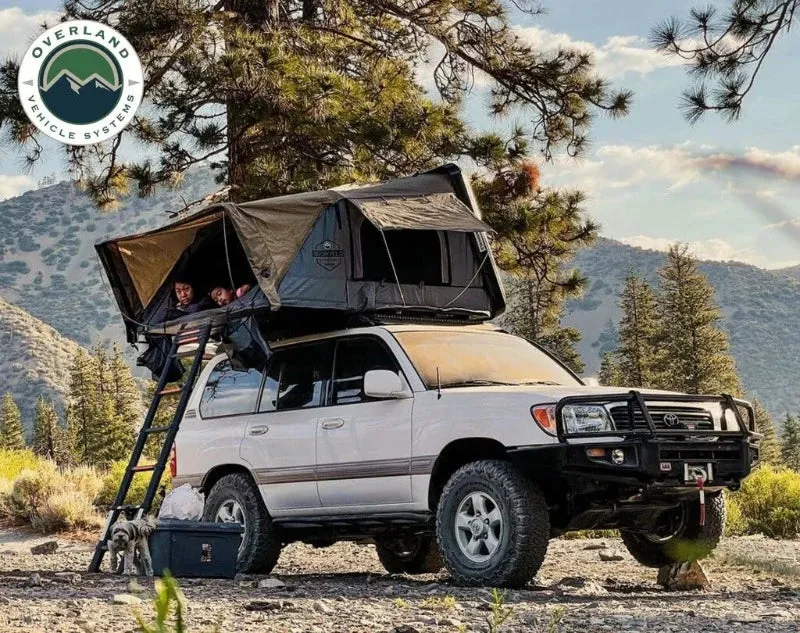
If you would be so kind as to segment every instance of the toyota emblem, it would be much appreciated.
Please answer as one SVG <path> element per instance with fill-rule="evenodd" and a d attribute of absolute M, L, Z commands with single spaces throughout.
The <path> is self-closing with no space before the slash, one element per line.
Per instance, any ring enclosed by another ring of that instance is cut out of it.
<path fill-rule="evenodd" d="M 668 413 L 663 416 L 663 421 L 666 426 L 670 428 L 675 428 L 681 423 L 677 415 L 672 413 Z"/>

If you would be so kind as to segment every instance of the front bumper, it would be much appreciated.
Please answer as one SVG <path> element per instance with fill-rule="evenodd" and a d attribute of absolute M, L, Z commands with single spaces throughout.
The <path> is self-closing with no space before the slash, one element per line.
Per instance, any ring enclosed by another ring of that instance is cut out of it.
<path fill-rule="evenodd" d="M 748 475 L 759 456 L 758 446 L 761 436 L 756 432 L 754 411 L 749 403 L 729 396 L 671 395 L 648 395 L 644 397 L 638 390 L 625 393 L 567 397 L 556 403 L 556 414 L 558 443 L 541 450 L 521 448 L 512 452 L 512 459 L 523 467 L 546 461 L 566 479 L 591 481 L 594 485 L 604 482 L 676 492 L 697 486 L 697 476 L 702 477 L 707 488 L 738 488 L 740 481 Z M 701 429 L 657 429 L 647 405 L 661 402 L 686 404 L 695 403 L 713 403 L 720 406 L 721 420 L 725 420 L 727 410 L 732 411 L 738 426 L 737 430 Z M 618 428 L 611 432 L 595 432 L 575 433 L 566 430 L 562 414 L 565 405 L 593 405 L 624 401 L 628 407 L 630 424 L 627 428 Z M 633 424 L 636 419 L 645 421 L 645 428 Z"/>

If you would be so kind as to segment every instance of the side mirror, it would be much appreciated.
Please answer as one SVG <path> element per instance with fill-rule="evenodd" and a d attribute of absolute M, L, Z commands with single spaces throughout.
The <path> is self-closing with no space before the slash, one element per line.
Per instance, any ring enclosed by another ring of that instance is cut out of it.
<path fill-rule="evenodd" d="M 369 370 L 364 377 L 364 394 L 369 397 L 375 398 L 386 399 L 392 398 L 399 399 L 412 397 L 412 394 L 399 374 L 389 370 Z"/>

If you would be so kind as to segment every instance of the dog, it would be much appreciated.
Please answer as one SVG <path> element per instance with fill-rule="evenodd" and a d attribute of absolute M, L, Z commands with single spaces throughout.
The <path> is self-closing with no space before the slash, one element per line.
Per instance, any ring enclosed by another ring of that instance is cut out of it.
<path fill-rule="evenodd" d="M 107 542 L 108 553 L 110 554 L 112 569 L 119 574 L 119 557 L 122 556 L 122 573 L 126 575 L 135 575 L 138 568 L 140 574 L 152 577 L 153 573 L 152 561 L 149 548 L 148 539 L 157 527 L 157 521 L 153 517 L 145 516 L 143 518 L 130 520 L 119 520 L 112 526 L 110 538 Z"/>

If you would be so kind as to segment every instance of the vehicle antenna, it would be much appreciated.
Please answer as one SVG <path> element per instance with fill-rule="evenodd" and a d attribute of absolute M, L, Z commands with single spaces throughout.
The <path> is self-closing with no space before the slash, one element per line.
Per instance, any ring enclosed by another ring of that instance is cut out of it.
<path fill-rule="evenodd" d="M 441 384 L 439 367 L 437 364 L 437 399 L 441 399 L 442 397 Z"/>

